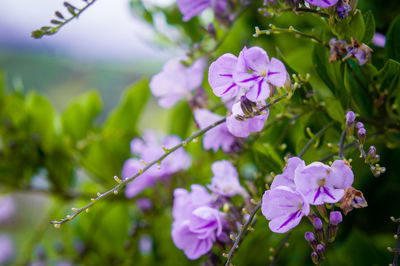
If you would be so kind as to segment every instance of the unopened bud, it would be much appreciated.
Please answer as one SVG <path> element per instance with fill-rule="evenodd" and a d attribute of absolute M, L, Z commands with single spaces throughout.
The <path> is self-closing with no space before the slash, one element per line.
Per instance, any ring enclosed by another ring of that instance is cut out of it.
<path fill-rule="evenodd" d="M 325 257 L 326 252 L 325 248 L 322 244 L 318 244 L 317 247 L 317 252 L 318 254 L 321 258 L 322 259 L 326 258 Z"/>
<path fill-rule="evenodd" d="M 58 229 L 61 227 L 61 224 L 57 223 L 55 223 L 54 226 L 57 230 Z"/>
<path fill-rule="evenodd" d="M 357 132 L 357 133 L 359 140 L 360 144 L 363 145 L 365 141 L 366 137 L 366 132 L 365 128 L 360 128 Z"/>
<path fill-rule="evenodd" d="M 353 135 L 355 123 L 355 117 L 356 117 L 353 111 L 348 111 L 346 115 L 346 127 L 348 135 L 351 136 Z"/>
<path fill-rule="evenodd" d="M 305 238 L 306 240 L 309 244 L 311 248 L 315 251 L 318 243 L 313 233 L 311 232 L 306 232 L 305 234 Z"/>
<path fill-rule="evenodd" d="M 323 224 L 320 218 L 319 219 L 318 217 L 313 220 L 313 225 L 315 229 L 316 235 L 319 242 L 322 242 L 324 239 L 324 235 Z"/>
<path fill-rule="evenodd" d="M 364 128 L 364 124 L 362 122 L 358 122 L 357 121 L 356 126 L 357 132 L 360 128 Z"/>
<path fill-rule="evenodd" d="M 311 257 L 312 261 L 315 265 L 319 265 L 319 259 L 318 255 L 315 251 L 311 253 Z"/>

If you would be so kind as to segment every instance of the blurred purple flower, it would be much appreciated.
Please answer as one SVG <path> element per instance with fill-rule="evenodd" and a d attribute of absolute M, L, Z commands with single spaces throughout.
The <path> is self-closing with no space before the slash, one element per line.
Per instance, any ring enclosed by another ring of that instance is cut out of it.
<path fill-rule="evenodd" d="M 216 13 L 223 13 L 227 11 L 228 5 L 227 0 L 177 0 L 177 4 L 179 9 L 183 15 L 183 19 L 182 20 L 186 22 L 187 21 L 203 12 L 206 8 L 213 7 Z"/>
<path fill-rule="evenodd" d="M 151 251 L 153 246 L 153 242 L 151 237 L 148 235 L 146 234 L 142 236 L 139 241 L 139 249 L 142 255 L 148 255 Z"/>
<path fill-rule="evenodd" d="M 270 220 L 269 225 L 272 232 L 279 233 L 284 233 L 293 228 L 297 226 L 300 222 L 303 216 L 307 216 L 311 208 L 302 194 L 288 187 L 283 186 L 279 186 L 271 190 L 268 190 L 264 193 L 262 201 L 262 212 L 266 219 Z"/>
<path fill-rule="evenodd" d="M 136 200 L 136 204 L 139 210 L 143 212 L 147 211 L 152 209 L 153 205 L 152 200 L 148 198 L 142 197 L 143 198 L 139 198 Z"/>
<path fill-rule="evenodd" d="M 239 180 L 239 176 L 237 171 L 231 162 L 225 160 L 213 162 L 212 166 L 213 177 L 211 181 L 211 185 L 208 185 L 208 188 L 213 192 L 217 194 L 222 196 L 231 197 L 237 194 L 239 194 L 244 197 L 248 197 L 247 191 L 240 185 Z"/>
<path fill-rule="evenodd" d="M 233 78 L 234 73 L 235 73 L 238 60 L 237 57 L 230 53 L 226 53 L 220 57 L 210 65 L 209 69 L 208 80 L 210 85 L 213 90 L 214 94 L 219 97 L 224 97 L 222 96 L 233 98 L 240 92 L 240 88 L 235 82 Z"/>
<path fill-rule="evenodd" d="M 284 86 L 287 78 L 287 72 L 283 63 L 274 57 L 270 61 L 266 51 L 259 47 L 252 47 L 248 49 L 245 46 L 239 55 L 236 71 L 233 77 L 236 83 L 248 89 L 246 96 L 248 99 L 254 102 L 264 100 L 271 96 L 271 85 L 279 87 Z"/>
<path fill-rule="evenodd" d="M 273 181 L 271 185 L 271 189 L 273 189 L 279 186 L 286 186 L 295 189 L 295 185 L 294 181 L 295 175 L 295 171 L 297 168 L 301 169 L 305 167 L 305 164 L 303 160 L 302 160 L 298 157 L 292 157 L 290 158 L 289 158 L 285 167 L 282 174 L 276 176 Z"/>
<path fill-rule="evenodd" d="M 10 261 L 14 255 L 14 248 L 13 243 L 11 239 L 8 235 L 5 234 L 1 234 L 0 237 L 0 265 L 2 265 Z"/>
<path fill-rule="evenodd" d="M 0 196 L 0 223 L 8 219 L 15 214 L 16 209 L 16 205 L 14 199 L 10 196 Z"/>
<path fill-rule="evenodd" d="M 174 191 L 173 216 L 174 220 L 171 233 L 174 244 L 180 249 L 182 249 L 187 257 L 192 260 L 196 259 L 210 251 L 217 238 L 223 234 L 222 230 L 225 226 L 226 222 L 223 217 L 225 215 L 212 207 L 212 195 L 208 193 L 204 187 L 195 184 L 191 186 L 193 192 L 189 193 L 187 190 L 179 188 Z"/>
<path fill-rule="evenodd" d="M 234 149 L 236 144 L 236 140 L 234 136 L 229 132 L 227 126 L 225 122 L 206 132 L 203 139 L 203 147 L 207 150 L 212 149 L 215 153 L 220 147 L 225 152 L 230 152 Z M 215 114 L 210 111 L 206 109 L 198 109 L 194 111 L 194 116 L 196 121 L 201 129 L 203 129 L 218 121 L 224 117 L 217 114 Z"/>
<path fill-rule="evenodd" d="M 348 0 L 339 0 L 337 4 L 336 9 L 337 14 L 340 19 L 344 19 L 352 9 L 352 8 Z"/>
<path fill-rule="evenodd" d="M 242 120 L 240 117 L 246 117 L 241 107 L 241 102 L 238 102 L 233 105 L 232 110 L 232 114 L 227 119 L 227 127 L 230 133 L 236 137 L 245 138 L 249 136 L 251 132 L 258 132 L 262 130 L 264 126 L 265 121 L 268 119 L 269 111 L 268 109 L 261 114 L 254 117 Z"/>
<path fill-rule="evenodd" d="M 191 165 L 191 160 L 189 156 L 182 147 L 167 157 L 158 165 L 154 165 L 144 173 L 140 175 L 131 182 L 127 184 L 127 187 L 125 192 L 126 196 L 130 198 L 135 196 L 148 187 L 153 185 L 159 179 L 164 179 L 181 170 L 187 169 Z M 143 134 L 143 139 L 136 138 L 131 141 L 131 154 L 138 155 L 144 162 L 149 163 L 155 160 L 164 154 L 163 146 L 168 149 L 172 148 L 181 142 L 180 138 L 176 136 L 168 136 L 161 140 L 154 131 L 148 130 Z M 138 159 L 132 158 L 125 161 L 122 170 L 122 179 L 128 178 L 138 173 L 140 169 L 142 169 L 146 166 Z"/>
<path fill-rule="evenodd" d="M 381 48 L 385 47 L 386 39 L 385 35 L 381 33 L 377 32 L 375 32 L 375 33 L 372 40 L 372 44 L 378 47 L 383 47 Z"/>
<path fill-rule="evenodd" d="M 323 8 L 329 7 L 334 5 L 339 1 L 337 0 L 305 0 L 309 3 L 313 5 L 318 6 L 322 8 Z"/>
<path fill-rule="evenodd" d="M 201 86 L 203 78 L 203 72 L 206 63 L 203 57 L 197 60 L 189 67 L 187 67 L 180 62 L 186 58 L 174 58 L 165 63 L 161 72 L 153 76 L 149 84 L 152 94 L 159 99 L 159 105 L 164 108 L 170 108 L 178 101 L 185 97 L 191 91 Z"/>
<path fill-rule="evenodd" d="M 353 173 L 349 166 L 342 160 L 336 160 L 331 167 L 319 162 L 315 162 L 301 169 L 296 170 L 295 175 L 295 179 L 296 189 L 303 194 L 306 199 L 310 204 L 319 205 L 326 203 L 336 203 L 344 196 L 344 189 L 350 187 L 354 179 Z"/>

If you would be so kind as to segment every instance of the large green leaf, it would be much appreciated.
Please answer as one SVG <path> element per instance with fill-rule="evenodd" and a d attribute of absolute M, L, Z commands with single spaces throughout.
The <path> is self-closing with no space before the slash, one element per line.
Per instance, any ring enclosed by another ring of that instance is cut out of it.
<path fill-rule="evenodd" d="M 102 106 L 102 102 L 99 93 L 95 91 L 89 91 L 78 97 L 70 104 L 64 112 L 61 118 L 62 120 L 63 129 L 65 134 L 70 135 L 72 139 L 76 141 L 82 139 L 87 136 L 88 132 L 92 126 L 94 120 L 101 110 Z"/>
<path fill-rule="evenodd" d="M 390 27 L 388 32 L 386 41 L 387 57 L 396 60 L 400 63 L 400 14 L 393 22 Z"/>
<path fill-rule="evenodd" d="M 344 122 L 345 117 L 345 113 L 339 100 L 335 98 L 327 98 L 329 99 L 325 99 L 326 105 L 326 109 L 329 116 L 333 119 L 341 123 Z"/>
<path fill-rule="evenodd" d="M 361 41 L 362 42 L 367 44 L 371 42 L 373 37 L 375 33 L 375 21 L 373 15 L 371 11 L 369 11 L 364 14 L 363 15 L 364 20 L 365 24 L 365 32 L 363 37 Z"/>

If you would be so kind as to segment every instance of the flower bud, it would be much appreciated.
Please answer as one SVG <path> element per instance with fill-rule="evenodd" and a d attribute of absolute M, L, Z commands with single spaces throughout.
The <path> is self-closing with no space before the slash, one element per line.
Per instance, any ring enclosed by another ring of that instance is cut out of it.
<path fill-rule="evenodd" d="M 350 136 L 352 136 L 354 131 L 355 119 L 355 115 L 353 111 L 348 111 L 346 115 L 346 124 L 347 134 Z"/>
<path fill-rule="evenodd" d="M 321 259 L 324 259 L 325 257 L 326 252 L 325 248 L 322 244 L 318 244 L 316 250 Z"/>
<path fill-rule="evenodd" d="M 319 242 L 322 242 L 324 239 L 324 235 L 323 224 L 320 218 L 315 218 L 313 221 L 313 225 L 315 229 L 316 235 Z"/>
<path fill-rule="evenodd" d="M 315 206 L 319 213 L 326 222 L 328 222 L 327 216 L 327 212 L 326 208 L 324 204 L 320 205 L 317 205 Z"/>
<path fill-rule="evenodd" d="M 244 114 L 248 116 L 252 116 L 257 105 L 253 102 L 249 100 L 244 96 L 242 96 L 240 100 L 240 102 L 241 108 Z"/>
<path fill-rule="evenodd" d="M 338 228 L 338 226 L 337 225 L 342 222 L 342 216 L 341 212 L 337 211 L 334 211 L 330 213 L 330 222 L 328 226 L 329 232 L 329 242 L 333 242 L 335 239 L 337 234 Z"/>
<path fill-rule="evenodd" d="M 309 244 L 311 248 L 315 251 L 318 243 L 313 233 L 311 232 L 306 232 L 305 234 L 305 238 L 306 240 Z"/>
<path fill-rule="evenodd" d="M 360 128 L 364 128 L 364 124 L 362 122 L 358 122 L 357 121 L 356 126 L 357 132 Z"/>
<path fill-rule="evenodd" d="M 318 255 L 315 251 L 311 253 L 311 257 L 312 261 L 315 265 L 319 265 L 319 259 Z"/>
<path fill-rule="evenodd" d="M 368 152 L 368 158 L 370 159 L 374 158 L 376 154 L 376 150 L 375 146 L 370 146 Z"/>
<path fill-rule="evenodd" d="M 365 141 L 366 137 L 366 132 L 365 128 L 360 128 L 357 133 L 359 140 L 360 144 L 363 145 Z"/>

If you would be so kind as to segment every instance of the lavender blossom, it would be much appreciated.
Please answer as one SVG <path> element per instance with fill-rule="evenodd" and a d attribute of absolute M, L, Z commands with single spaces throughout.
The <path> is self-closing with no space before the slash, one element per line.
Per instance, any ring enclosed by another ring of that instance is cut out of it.
<path fill-rule="evenodd" d="M 350 6 L 349 0 L 339 0 L 337 4 L 336 9 L 337 14 L 340 19 L 344 19 L 352 9 L 351 4 Z"/>
<path fill-rule="evenodd" d="M 310 204 L 319 205 L 326 203 L 336 203 L 344 196 L 344 189 L 350 187 L 354 179 L 353 173 L 348 165 L 342 160 L 336 160 L 331 167 L 319 162 L 315 162 L 301 169 L 297 169 L 295 175 L 295 182 L 297 190 L 303 194 L 306 199 Z"/>
<path fill-rule="evenodd" d="M 212 163 L 212 171 L 214 175 L 211 181 L 211 185 L 208 186 L 209 189 L 216 194 L 223 196 L 230 197 L 239 194 L 244 197 L 248 197 L 247 191 L 240 185 L 239 180 L 238 172 L 232 164 L 231 162 L 224 160 L 220 161 Z"/>
<path fill-rule="evenodd" d="M 352 44 L 347 47 L 348 54 L 346 56 L 343 60 L 345 60 L 351 57 L 357 59 L 359 66 L 363 65 L 371 59 L 371 53 L 373 50 L 369 47 L 363 43 L 360 44 L 358 41 L 353 38 L 352 39 Z"/>
<path fill-rule="evenodd" d="M 318 6 L 322 8 L 326 8 L 334 5 L 339 1 L 337 0 L 305 0 L 309 3 L 315 6 Z"/>
<path fill-rule="evenodd" d="M 13 198 L 10 196 L 0 196 L 0 223 L 7 220 L 8 219 L 12 216 L 13 216 L 16 210 L 16 205 Z"/>
<path fill-rule="evenodd" d="M 162 147 L 169 149 L 181 143 L 180 138 L 175 136 L 168 136 L 162 139 L 154 132 L 149 130 L 143 135 L 143 139 L 136 138 L 131 141 L 131 153 L 138 156 L 144 161 L 134 158 L 128 159 L 124 164 L 121 175 L 124 180 L 136 174 L 145 167 L 142 162 L 149 163 L 157 159 L 165 153 Z M 131 182 L 127 184 L 127 187 L 125 192 L 126 196 L 130 198 L 135 196 L 148 187 L 154 185 L 157 180 L 167 178 L 179 171 L 187 169 L 191 165 L 191 160 L 188 154 L 184 150 L 183 148 L 180 148 L 167 157 L 158 165 L 154 165 L 145 172 L 140 175 Z"/>
<path fill-rule="evenodd" d="M 13 243 L 11 239 L 8 235 L 4 234 L 1 234 L 0 237 L 0 265 L 1 265 L 5 264 L 11 260 L 14 255 L 14 248 Z"/>
<path fill-rule="evenodd" d="M 210 85 L 213 90 L 214 94 L 219 97 L 223 97 L 223 96 L 232 98 L 236 96 L 239 92 L 240 88 L 233 78 L 234 72 L 235 74 L 238 58 L 232 54 L 228 53 L 221 56 L 215 61 L 210 65 L 209 69 L 208 80 Z"/>
<path fill-rule="evenodd" d="M 230 152 L 234 150 L 237 143 L 235 138 L 228 130 L 226 122 L 221 124 L 206 132 L 203 139 L 203 147 L 207 150 L 212 149 L 215 153 L 220 147 L 226 153 Z M 224 117 L 217 114 L 215 114 L 210 111 L 206 109 L 198 109 L 194 111 L 194 116 L 196 121 L 201 129 L 203 129 L 218 121 Z"/>
<path fill-rule="evenodd" d="M 241 107 L 241 103 L 237 101 L 232 107 L 232 114 L 227 119 L 227 127 L 230 133 L 236 137 L 245 138 L 249 136 L 251 132 L 259 132 L 263 129 L 265 121 L 268 119 L 269 111 L 268 109 L 262 112 L 262 114 L 255 116 L 251 118 L 242 118 L 246 116 Z"/>
<path fill-rule="evenodd" d="M 355 119 L 356 117 L 353 111 L 348 111 L 346 115 L 346 127 L 348 135 L 352 136 L 354 131 Z"/>
<path fill-rule="evenodd" d="M 293 228 L 297 226 L 300 222 L 303 216 L 308 216 L 310 209 L 310 207 L 303 195 L 299 192 L 287 187 L 283 186 L 279 186 L 271 190 L 268 190 L 264 193 L 262 201 L 262 212 L 266 219 L 270 220 L 269 225 L 271 231 L 278 233 L 284 233 Z"/>
<path fill-rule="evenodd" d="M 203 78 L 203 72 L 206 63 L 204 59 L 201 58 L 197 60 L 189 67 L 187 67 L 180 62 L 186 58 L 175 58 L 168 61 L 163 67 L 161 72 L 153 76 L 149 84 L 152 94 L 159 99 L 159 105 L 164 108 L 171 108 L 175 103 L 183 98 L 193 90 L 197 88 L 201 85 Z"/>
<path fill-rule="evenodd" d="M 276 176 L 273 181 L 271 185 L 271 189 L 273 189 L 279 186 L 286 186 L 295 189 L 294 176 L 295 178 L 295 170 L 298 168 L 304 168 L 305 164 L 303 160 L 302 160 L 298 157 L 291 157 L 293 158 L 289 158 L 285 167 L 282 174 Z"/>
<path fill-rule="evenodd" d="M 280 87 L 284 86 L 287 78 L 287 72 L 283 63 L 274 57 L 270 60 L 265 50 L 259 47 L 254 47 L 247 49 L 245 46 L 241 52 L 240 52 L 236 68 L 236 72 L 233 77 L 236 83 L 248 89 L 246 96 L 248 99 L 254 102 L 264 100 L 270 97 L 272 89 L 271 86 L 275 86 Z"/>
<path fill-rule="evenodd" d="M 372 44 L 378 47 L 382 47 L 381 48 L 385 47 L 386 42 L 386 38 L 384 34 L 377 32 L 376 32 L 373 37 L 372 42 Z"/>
<path fill-rule="evenodd" d="M 188 21 L 192 18 L 198 15 L 208 8 L 212 6 L 212 0 L 177 0 L 177 4 L 179 9 L 183 15 L 183 21 Z"/>
<path fill-rule="evenodd" d="M 207 253 L 211 250 L 213 244 L 223 233 L 223 229 L 226 225 L 226 221 L 224 219 L 224 214 L 220 212 L 212 207 L 212 195 L 207 192 L 205 188 L 199 185 L 191 185 L 192 192 L 190 193 L 184 189 L 176 189 L 174 192 L 173 214 L 174 220 L 171 233 L 174 244 L 180 249 L 182 249 L 188 258 L 194 260 Z"/>

